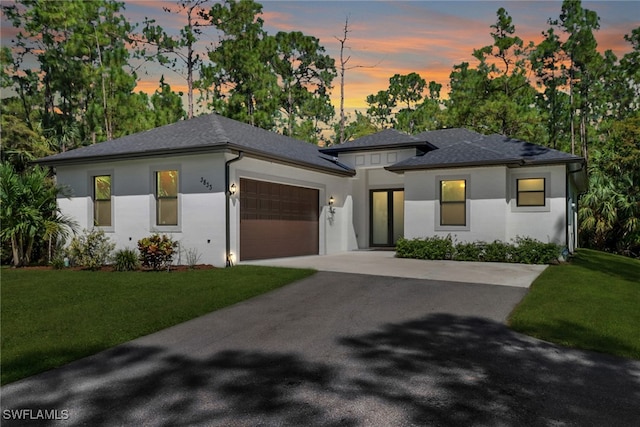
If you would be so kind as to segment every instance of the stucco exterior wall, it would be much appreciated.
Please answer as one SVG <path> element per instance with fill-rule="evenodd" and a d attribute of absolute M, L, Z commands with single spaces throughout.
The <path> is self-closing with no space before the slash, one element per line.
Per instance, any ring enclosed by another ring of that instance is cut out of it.
<path fill-rule="evenodd" d="M 58 204 L 63 212 L 77 219 L 82 229 L 93 228 L 92 176 L 107 174 L 112 176 L 112 227 L 102 227 L 116 245 L 116 249 L 137 247 L 138 240 L 155 232 L 171 235 L 174 239 L 179 241 L 182 251 L 174 260 L 185 263 L 185 250 L 194 250 L 201 255 L 200 262 L 219 265 L 225 254 L 224 205 L 224 156 L 220 154 L 200 154 L 200 155 L 133 160 L 72 166 L 59 166 L 56 172 L 58 182 L 71 188 L 73 192 L 72 199 L 58 198 Z M 156 226 L 155 221 L 155 171 L 173 169 L 179 170 L 178 226 Z M 204 181 L 211 183 L 210 187 L 204 185 Z"/>
<path fill-rule="evenodd" d="M 156 232 L 170 235 L 181 243 L 182 253 L 175 258 L 176 262 L 185 263 L 185 250 L 195 250 L 201 257 L 199 262 L 223 267 L 226 263 L 225 206 L 226 191 L 225 184 L 225 162 L 238 156 L 232 154 L 213 153 L 182 156 L 120 161 L 57 167 L 57 181 L 72 188 L 73 194 L 71 199 L 59 198 L 58 203 L 63 213 L 70 215 L 78 221 L 81 229 L 90 229 L 93 225 L 92 176 L 107 174 L 112 176 L 112 227 L 102 227 L 118 249 L 137 247 L 137 240 Z M 243 177 L 319 189 L 320 214 L 319 221 L 319 253 L 323 254 L 356 249 L 357 245 L 353 225 L 353 202 L 351 197 L 351 181 L 347 178 L 246 157 L 230 165 L 230 182 L 238 186 L 238 193 L 230 198 L 231 251 L 239 260 L 239 191 L 239 178 Z M 179 170 L 178 186 L 179 226 L 156 226 L 155 221 L 155 170 Z M 330 196 L 334 196 L 333 214 L 329 213 L 328 202 Z"/>
<path fill-rule="evenodd" d="M 404 189 L 404 175 L 386 171 L 385 167 L 416 155 L 416 148 L 409 149 L 368 151 L 340 153 L 339 158 L 340 162 L 351 167 L 356 170 L 356 176 L 350 179 L 351 183 L 353 204 L 353 217 L 352 221 L 358 248 L 368 248 L 370 244 L 370 189 Z"/>
<path fill-rule="evenodd" d="M 319 254 L 326 254 L 357 249 L 352 219 L 353 215 L 352 191 L 351 182 L 348 177 L 338 176 L 267 161 L 246 157 L 230 165 L 230 182 L 234 182 L 238 187 L 238 192 L 243 191 L 239 186 L 240 178 L 246 178 L 317 189 L 319 193 L 320 216 L 319 221 Z M 236 254 L 240 254 L 239 239 L 239 227 L 240 209 L 238 195 L 231 198 L 230 209 L 231 243 L 231 251 Z M 334 199 L 333 214 L 329 209 L 328 203 L 332 195 Z M 237 157 L 233 155 L 227 155 L 229 159 Z"/>
<path fill-rule="evenodd" d="M 535 238 L 541 241 L 562 244 L 566 243 L 565 212 L 566 205 L 565 192 L 565 165 L 556 166 L 509 168 L 503 166 L 405 172 L 405 238 L 419 238 L 450 235 L 458 241 L 468 242 L 501 240 L 509 242 L 518 236 Z M 449 179 L 466 179 L 467 187 L 467 226 L 440 226 L 439 215 L 439 181 Z M 529 177 L 544 177 L 546 181 L 546 200 L 544 208 L 524 208 L 516 206 L 516 195 L 515 180 Z"/>

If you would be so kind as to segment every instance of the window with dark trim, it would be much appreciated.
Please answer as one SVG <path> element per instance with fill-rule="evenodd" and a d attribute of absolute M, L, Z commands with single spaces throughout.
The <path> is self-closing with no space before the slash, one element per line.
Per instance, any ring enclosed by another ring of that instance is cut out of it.
<path fill-rule="evenodd" d="M 156 224 L 159 226 L 173 226 L 178 225 L 178 170 L 156 171 Z"/>
<path fill-rule="evenodd" d="M 456 180 L 444 180 L 440 181 L 440 226 L 466 226 L 466 180 L 462 179 Z"/>
<path fill-rule="evenodd" d="M 108 175 L 93 176 L 93 211 L 94 226 L 108 227 L 112 226 L 111 209 L 111 196 L 112 192 L 111 183 L 111 176 Z"/>
<path fill-rule="evenodd" d="M 545 192 L 545 178 L 527 178 L 525 179 L 517 179 L 517 206 L 532 207 L 541 206 L 545 206 L 546 195 Z"/>

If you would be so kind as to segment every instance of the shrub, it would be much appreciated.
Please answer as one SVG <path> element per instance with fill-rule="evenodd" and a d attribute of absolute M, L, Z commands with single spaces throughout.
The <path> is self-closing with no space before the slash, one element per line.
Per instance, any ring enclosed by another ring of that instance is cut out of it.
<path fill-rule="evenodd" d="M 517 236 L 515 240 L 515 245 L 513 251 L 513 262 L 529 264 L 548 264 L 557 261 L 561 253 L 562 248 L 560 246 L 553 243 L 544 243 L 531 238 L 525 238 Z"/>
<path fill-rule="evenodd" d="M 140 253 L 140 258 L 143 267 L 147 267 L 156 270 L 168 269 L 171 264 L 175 250 L 179 242 L 173 241 L 169 236 L 155 234 L 153 235 L 142 239 L 138 241 L 138 249 Z"/>
<path fill-rule="evenodd" d="M 396 245 L 396 256 L 402 258 L 412 258 L 432 260 L 439 260 L 452 259 L 454 248 L 452 239 L 449 235 L 445 237 L 434 236 L 429 238 L 408 240 L 403 238 L 399 239 Z"/>
<path fill-rule="evenodd" d="M 186 262 L 189 267 L 190 268 L 194 268 L 199 262 L 201 258 L 201 254 L 197 251 L 198 250 L 194 248 L 192 249 L 186 249 L 185 252 L 185 256 Z"/>
<path fill-rule="evenodd" d="M 455 247 L 455 251 L 453 259 L 459 261 L 482 261 L 483 250 L 484 242 L 474 242 L 472 243 L 458 243 Z"/>
<path fill-rule="evenodd" d="M 483 244 L 482 260 L 488 262 L 511 262 L 513 255 L 513 247 L 508 243 L 502 242 L 497 240 L 490 243 Z"/>
<path fill-rule="evenodd" d="M 98 269 L 107 263 L 110 259 L 110 253 L 114 250 L 115 246 L 105 234 L 103 230 L 91 229 L 93 230 L 83 230 L 83 234 L 73 238 L 69 247 L 69 253 L 71 258 L 75 264 L 93 270 Z"/>
<path fill-rule="evenodd" d="M 114 255 L 114 266 L 116 271 L 133 271 L 137 269 L 140 265 L 139 256 L 135 249 L 125 248 L 127 249 L 118 250 Z"/>
<path fill-rule="evenodd" d="M 544 243 L 531 238 L 516 237 L 513 244 L 502 242 L 497 240 L 490 243 L 483 242 L 461 243 L 453 244 L 451 236 L 443 237 L 434 236 L 430 238 L 406 240 L 402 238 L 398 240 L 396 247 L 396 256 L 402 258 L 413 258 L 417 259 L 442 260 L 454 259 L 460 261 L 506 262 L 532 264 L 548 264 L 556 261 L 561 253 L 561 246 L 551 243 Z"/>
<path fill-rule="evenodd" d="M 60 256 L 57 256 L 53 258 L 50 264 L 51 264 L 52 268 L 57 270 L 62 269 L 65 267 L 64 258 Z"/>

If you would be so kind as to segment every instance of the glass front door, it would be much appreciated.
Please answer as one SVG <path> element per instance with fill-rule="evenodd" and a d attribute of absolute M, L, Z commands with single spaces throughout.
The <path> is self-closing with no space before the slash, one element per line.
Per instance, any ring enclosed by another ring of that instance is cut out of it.
<path fill-rule="evenodd" d="M 370 246 L 394 246 L 396 241 L 404 235 L 404 190 L 371 190 L 370 199 L 371 224 L 370 237 Z"/>

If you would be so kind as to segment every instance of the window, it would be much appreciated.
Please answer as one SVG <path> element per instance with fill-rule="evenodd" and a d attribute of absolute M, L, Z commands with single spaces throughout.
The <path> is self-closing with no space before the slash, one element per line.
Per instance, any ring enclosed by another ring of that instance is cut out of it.
<path fill-rule="evenodd" d="M 163 225 L 174 226 L 178 225 L 178 170 L 156 171 L 156 224 L 160 226 Z"/>
<path fill-rule="evenodd" d="M 525 179 L 517 179 L 517 207 L 524 206 L 530 207 L 537 206 L 545 206 L 545 178 L 529 178 Z"/>
<path fill-rule="evenodd" d="M 93 202 L 94 212 L 94 226 L 108 227 L 112 226 L 111 209 L 111 176 L 108 175 L 93 176 L 93 194 L 94 198 Z"/>
<path fill-rule="evenodd" d="M 461 179 L 459 180 L 444 180 L 440 181 L 440 226 L 466 226 L 466 180 Z"/>

